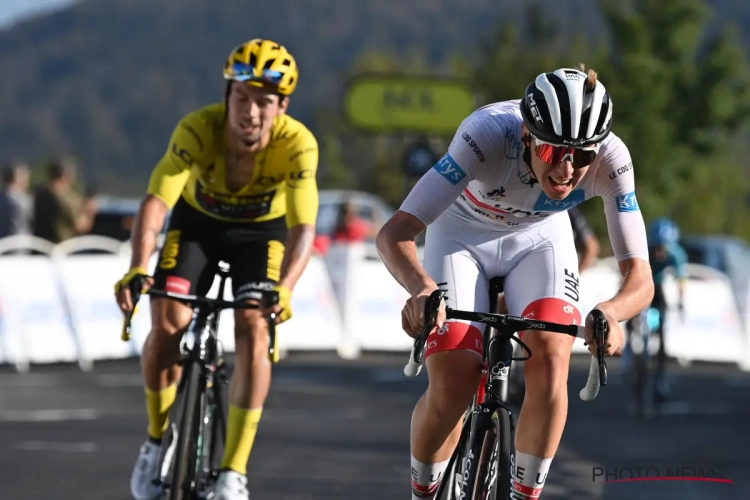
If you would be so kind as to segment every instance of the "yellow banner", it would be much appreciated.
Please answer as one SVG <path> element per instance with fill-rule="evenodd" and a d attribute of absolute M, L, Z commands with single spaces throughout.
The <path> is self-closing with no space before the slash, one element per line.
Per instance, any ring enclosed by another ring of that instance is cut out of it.
<path fill-rule="evenodd" d="M 453 134 L 462 121 L 478 107 L 474 95 L 465 83 L 456 80 L 399 76 L 362 76 L 355 78 L 350 82 L 344 100 L 344 111 L 347 120 L 352 127 L 373 132 L 386 132 L 409 131 L 428 133 Z"/>

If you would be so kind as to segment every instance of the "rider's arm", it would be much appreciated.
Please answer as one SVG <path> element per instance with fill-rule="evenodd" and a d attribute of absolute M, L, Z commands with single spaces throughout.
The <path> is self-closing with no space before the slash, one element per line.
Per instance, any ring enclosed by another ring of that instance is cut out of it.
<path fill-rule="evenodd" d="M 150 258 L 153 253 L 156 249 L 158 237 L 164 224 L 169 208 L 164 202 L 154 195 L 148 194 L 141 203 L 138 214 L 136 215 L 131 234 L 131 245 L 132 249 L 131 262 L 131 269 L 136 268 L 141 268 L 147 271 Z"/>
<path fill-rule="evenodd" d="M 290 156 L 289 161 L 291 168 L 287 175 L 286 184 L 287 208 L 286 217 L 289 233 L 282 265 L 280 285 L 293 289 L 303 272 L 312 254 L 315 235 L 315 226 L 319 204 L 319 198 L 316 177 L 319 155 L 318 144 L 312 133 L 305 129 L 299 135 L 290 149 Z"/>
<path fill-rule="evenodd" d="M 426 289 L 435 287 L 434 281 L 425 271 L 418 259 L 415 238 L 431 223 L 445 211 L 476 176 L 484 161 L 492 161 L 492 158 L 505 158 L 504 154 L 493 153 L 501 146 L 495 137 L 502 137 L 502 133 L 490 134 L 485 120 L 465 120 L 459 128 L 446 154 L 418 181 L 394 216 L 380 229 L 376 241 L 379 254 L 385 265 L 393 277 L 413 296 Z M 477 154 L 468 142 L 474 142 L 481 155 Z"/>
<path fill-rule="evenodd" d="M 167 151 L 152 172 L 146 195 L 142 202 L 134 223 L 131 236 L 132 253 L 131 268 L 138 267 L 147 269 L 150 258 L 157 246 L 158 237 L 163 227 L 168 211 L 174 206 L 181 195 L 184 187 L 188 180 L 195 161 L 202 156 L 205 145 L 195 134 L 193 126 L 184 122 L 191 119 L 191 114 L 178 124 L 173 133 Z"/>
<path fill-rule="evenodd" d="M 598 172 L 595 185 L 597 193 L 603 198 L 609 236 L 623 278 L 620 288 L 614 297 L 598 306 L 609 313 L 618 321 L 629 320 L 648 306 L 653 299 L 654 287 L 649 260 L 646 231 L 642 215 L 636 199 L 632 162 L 628 149 L 619 138 L 615 138 L 608 146 Z"/>

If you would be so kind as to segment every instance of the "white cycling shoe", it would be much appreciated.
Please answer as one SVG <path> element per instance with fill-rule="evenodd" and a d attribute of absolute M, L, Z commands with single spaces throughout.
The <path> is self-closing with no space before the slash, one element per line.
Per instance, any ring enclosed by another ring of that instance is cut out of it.
<path fill-rule="evenodd" d="M 161 479 L 169 469 L 174 452 L 177 440 L 173 439 L 165 455 L 161 471 L 158 470 L 161 446 L 148 439 L 141 447 L 136 463 L 132 472 L 130 484 L 131 492 L 135 500 L 158 500 L 162 493 Z"/>
<path fill-rule="evenodd" d="M 247 484 L 247 480 L 246 476 L 235 471 L 231 470 L 220 471 L 220 473 L 214 488 L 214 493 L 211 500 L 249 500 L 249 495 Z"/>

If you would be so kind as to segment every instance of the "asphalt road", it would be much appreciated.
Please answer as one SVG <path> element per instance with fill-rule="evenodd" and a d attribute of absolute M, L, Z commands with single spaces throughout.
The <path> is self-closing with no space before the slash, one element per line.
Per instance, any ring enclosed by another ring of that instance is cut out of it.
<path fill-rule="evenodd" d="M 703 365 L 686 370 L 673 366 L 673 400 L 665 406 L 663 416 L 648 421 L 631 416 L 626 410 L 626 389 L 619 381 L 616 361 L 611 364 L 611 382 L 593 403 L 581 403 L 576 394 L 585 381 L 586 357 L 576 358 L 570 384 L 571 403 L 567 428 L 544 490 L 543 499 L 663 499 L 750 498 L 750 375 L 724 365 Z M 401 372 L 405 355 L 371 356 L 356 363 L 341 361 L 331 354 L 290 357 L 276 367 L 273 386 L 250 463 L 249 483 L 253 500 L 388 500 L 409 499 L 409 430 L 411 411 L 426 382 L 425 376 L 407 380 Z M 147 427 L 138 361 L 99 363 L 91 373 L 83 373 L 73 366 L 35 367 L 30 374 L 18 375 L 5 366 L 0 371 L 0 497 L 5 500 L 129 499 L 129 475 Z M 644 475 L 703 474 L 733 480 L 734 484 L 697 481 L 605 482 L 605 479 L 626 479 L 639 474 Z"/>

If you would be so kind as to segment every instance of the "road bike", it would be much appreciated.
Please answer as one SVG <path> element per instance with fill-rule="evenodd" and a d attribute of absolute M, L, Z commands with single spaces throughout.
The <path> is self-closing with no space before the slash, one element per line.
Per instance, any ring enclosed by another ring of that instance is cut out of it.
<path fill-rule="evenodd" d="M 436 492 L 435 500 L 499 500 L 512 498 L 511 458 L 513 454 L 514 425 L 511 409 L 508 404 L 508 380 L 513 360 L 513 340 L 528 354 L 522 361 L 530 360 L 532 352 L 516 335 L 517 331 L 540 330 L 565 334 L 575 337 L 583 337 L 584 326 L 566 325 L 510 315 L 457 310 L 446 307 L 446 319 L 458 319 L 485 324 L 483 359 L 483 376 L 472 403 L 467 409 L 460 438 Z M 600 386 L 607 384 L 607 370 L 604 353 L 609 327 L 604 313 L 594 309 L 591 313 L 594 320 L 594 341 L 598 348 L 597 357 L 592 357 L 587 383 L 578 395 L 585 401 L 596 399 Z M 440 305 L 447 291 L 440 289 L 433 292 L 428 299 L 424 311 L 425 325 L 419 336 L 415 339 L 409 362 L 404 369 L 406 376 L 416 376 L 421 369 L 427 339 L 435 324 Z M 498 294 L 502 291 L 502 277 L 490 280 L 490 309 L 494 312 Z"/>
<path fill-rule="evenodd" d="M 220 311 L 227 309 L 255 309 L 272 306 L 278 302 L 278 294 L 274 292 L 264 292 L 263 305 L 241 301 L 231 301 L 177 293 L 151 288 L 145 293 L 153 297 L 164 297 L 184 303 L 193 307 L 194 313 L 181 342 L 179 363 L 183 369 L 177 392 L 181 405 L 175 404 L 170 414 L 171 430 L 165 438 L 171 438 L 170 446 L 163 451 L 158 469 L 162 473 L 155 480 L 162 488 L 162 498 L 172 500 L 191 500 L 208 498 L 218 477 L 218 468 L 226 438 L 226 422 L 223 389 L 229 380 L 223 349 L 218 337 Z M 269 327 L 269 357 L 273 363 L 278 361 L 278 350 L 276 344 L 275 313 L 266 316 Z M 225 283 L 229 273 L 229 266 L 222 262 L 217 273 L 220 279 L 217 297 L 224 297 Z M 131 282 L 130 289 L 135 307 L 142 293 L 145 276 Z M 130 340 L 133 311 L 127 317 L 122 339 L 126 341 Z M 174 446 L 174 456 L 167 451 Z"/>

